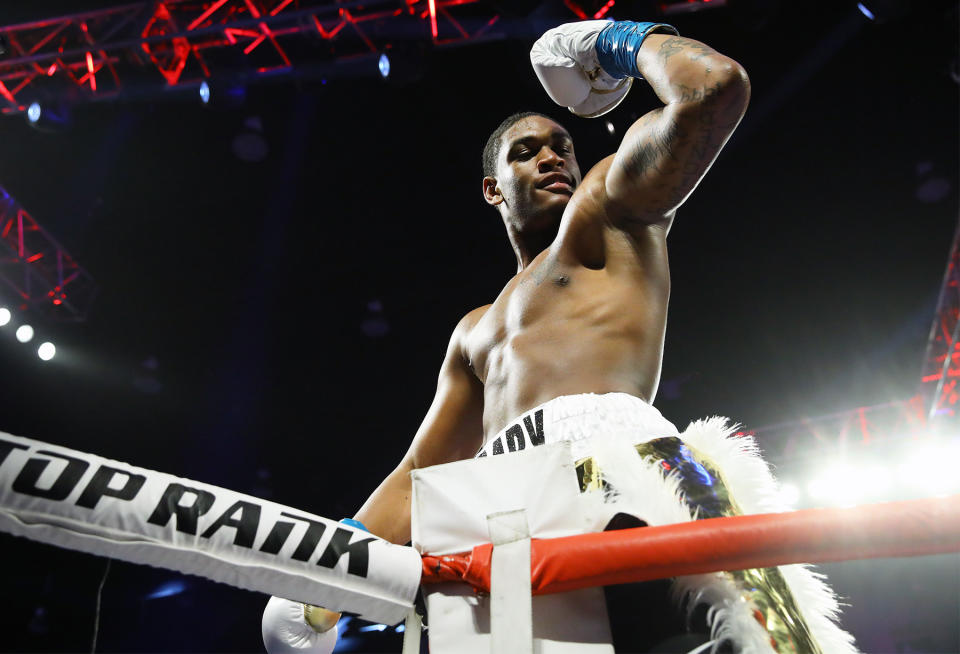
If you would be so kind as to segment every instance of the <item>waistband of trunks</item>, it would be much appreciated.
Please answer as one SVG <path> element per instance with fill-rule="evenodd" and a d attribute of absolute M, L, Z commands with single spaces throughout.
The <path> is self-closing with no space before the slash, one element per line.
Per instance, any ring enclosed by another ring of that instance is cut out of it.
<path fill-rule="evenodd" d="M 589 454 L 592 438 L 616 436 L 629 438 L 635 444 L 652 438 L 678 435 L 678 429 L 662 416 L 657 409 L 640 398 L 624 393 L 590 394 L 559 396 L 525 412 L 508 423 L 499 433 L 484 444 L 476 454 L 476 458 L 518 451 L 530 447 L 570 440 L 575 459 Z"/>

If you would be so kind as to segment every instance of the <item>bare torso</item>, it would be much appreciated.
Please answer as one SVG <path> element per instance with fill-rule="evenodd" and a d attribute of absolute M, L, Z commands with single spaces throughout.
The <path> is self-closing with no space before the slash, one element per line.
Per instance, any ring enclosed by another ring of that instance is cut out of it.
<path fill-rule="evenodd" d="M 384 480 L 356 515 L 379 535 L 399 544 L 410 540 L 411 471 L 468 458 L 517 415 L 559 396 L 584 393 L 624 392 L 652 402 L 659 381 L 670 286 L 665 238 L 676 212 L 707 172 L 745 112 L 750 93 L 749 81 L 740 64 L 697 41 L 666 34 L 649 34 L 635 57 L 638 70 L 664 104 L 636 120 L 626 131 L 616 153 L 598 162 L 582 180 L 568 131 L 551 119 L 539 114 L 527 115 L 501 133 L 494 167 L 486 160 L 482 186 L 485 201 L 500 213 L 521 269 L 492 304 L 472 311 L 457 324 L 446 351 L 432 403 L 400 464 Z"/>
<path fill-rule="evenodd" d="M 581 393 L 626 392 L 652 402 L 659 380 L 669 294 L 669 279 L 665 227 L 645 226 L 631 234 L 612 226 L 588 203 L 578 203 L 575 196 L 566 212 L 557 239 L 509 282 L 494 303 L 470 313 L 471 326 L 461 348 L 470 368 L 484 386 L 483 430 L 485 443 L 515 416 L 557 396 Z"/>

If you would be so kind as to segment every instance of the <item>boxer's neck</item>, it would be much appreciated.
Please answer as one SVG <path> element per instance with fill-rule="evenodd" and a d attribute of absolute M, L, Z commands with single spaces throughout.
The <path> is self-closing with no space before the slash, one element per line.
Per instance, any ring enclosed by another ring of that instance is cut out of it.
<path fill-rule="evenodd" d="M 517 227 L 508 223 L 506 226 L 510 242 L 516 257 L 518 266 L 517 273 L 527 268 L 538 255 L 549 247 L 556 238 L 558 231 L 557 226 L 549 229 L 531 230 L 520 231 Z"/>

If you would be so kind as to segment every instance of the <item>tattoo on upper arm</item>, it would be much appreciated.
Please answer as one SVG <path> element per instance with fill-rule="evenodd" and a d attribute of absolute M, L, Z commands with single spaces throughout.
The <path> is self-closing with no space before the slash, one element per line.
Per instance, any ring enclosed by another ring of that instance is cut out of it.
<path fill-rule="evenodd" d="M 678 141 L 684 138 L 676 122 L 669 122 L 660 129 L 654 129 L 649 139 L 641 140 L 631 152 L 626 170 L 631 176 L 642 177 L 652 172 L 661 172 L 660 167 L 669 157 L 672 149 Z M 651 122 L 658 122 L 663 112 L 662 108 L 650 113 L 646 118 Z"/>
<path fill-rule="evenodd" d="M 681 83 L 677 83 L 672 86 L 678 95 L 677 100 L 680 102 L 698 102 L 704 100 L 710 93 L 710 89 L 691 87 Z"/>
<path fill-rule="evenodd" d="M 741 114 L 721 93 L 721 84 L 699 89 L 679 86 L 682 97 L 696 102 L 698 109 L 682 118 L 675 114 L 668 119 L 663 108 L 651 112 L 642 118 L 641 128 L 644 136 L 635 141 L 624 159 L 624 172 L 637 183 L 642 179 L 645 187 L 644 199 L 647 204 L 644 213 L 663 214 L 675 208 L 695 187 L 716 156 L 738 121 Z"/>

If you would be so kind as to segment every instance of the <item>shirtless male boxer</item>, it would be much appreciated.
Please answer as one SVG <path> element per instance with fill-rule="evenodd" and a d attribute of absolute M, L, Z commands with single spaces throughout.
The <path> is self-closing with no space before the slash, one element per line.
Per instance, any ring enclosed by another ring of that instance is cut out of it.
<path fill-rule="evenodd" d="M 580 394 L 626 393 L 650 404 L 659 383 L 670 286 L 666 239 L 677 210 L 697 186 L 744 115 L 750 95 L 750 82 L 741 64 L 698 41 L 678 36 L 669 26 L 623 22 L 588 21 L 560 26 L 546 49 L 561 73 L 607 82 L 610 88 L 630 77 L 644 79 L 664 104 L 632 124 L 618 149 L 582 176 L 569 131 L 552 119 L 537 113 L 517 114 L 506 119 L 491 136 L 484 151 L 483 197 L 500 214 L 518 262 L 517 272 L 493 303 L 467 312 L 453 331 L 440 372 L 436 395 L 405 456 L 354 516 L 374 534 L 399 545 L 411 541 L 411 470 L 471 458 L 514 417 L 555 398 Z M 589 68 L 595 42 L 609 39 L 599 61 L 603 70 Z M 315 610 L 311 624 L 331 626 L 338 615 Z M 564 94 L 547 86 L 552 97 Z"/>
<path fill-rule="evenodd" d="M 411 469 L 470 458 L 513 417 L 556 397 L 574 394 L 624 392 L 652 403 L 660 376 L 670 285 L 666 238 L 677 211 L 708 170 L 745 113 L 751 88 L 742 65 L 695 40 L 667 34 L 648 34 L 636 54 L 636 68 L 665 105 L 642 116 L 629 128 L 618 150 L 582 176 L 568 131 L 542 114 L 507 119 L 493 134 L 484 153 L 483 199 L 499 211 L 518 262 L 517 272 L 493 303 L 468 312 L 454 329 L 439 376 L 436 395 L 405 456 L 354 516 L 373 533 L 394 543 L 410 542 Z"/>

